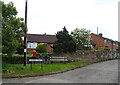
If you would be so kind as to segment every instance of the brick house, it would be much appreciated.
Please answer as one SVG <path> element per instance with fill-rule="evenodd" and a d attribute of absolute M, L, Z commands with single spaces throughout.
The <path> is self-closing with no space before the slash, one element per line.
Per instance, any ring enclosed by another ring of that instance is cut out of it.
<path fill-rule="evenodd" d="M 53 52 L 53 49 L 51 47 L 53 44 L 57 39 L 55 35 L 51 35 L 41 34 L 27 34 L 27 52 L 33 52 L 31 51 L 35 50 L 36 47 L 38 43 L 45 43 L 47 48 L 47 52 Z M 118 45 L 117 42 L 114 41 L 107 38 L 103 37 L 101 33 L 99 35 L 92 33 L 90 35 L 90 42 L 92 46 L 92 48 L 97 50 L 98 48 L 103 47 L 109 47 L 111 51 L 113 50 L 117 50 L 118 49 Z"/>
<path fill-rule="evenodd" d="M 45 43 L 47 48 L 47 52 L 52 52 L 53 50 L 51 47 L 53 44 L 57 39 L 55 35 L 50 35 L 42 34 L 44 35 L 40 34 L 27 34 L 27 52 L 32 52 L 34 49 L 35 51 L 35 49 L 37 45 L 37 44 L 41 43 Z"/>
<path fill-rule="evenodd" d="M 90 37 L 91 43 L 94 49 L 96 49 L 96 50 L 101 47 L 109 47 L 111 51 L 114 51 L 118 49 L 118 43 L 110 39 L 103 37 L 101 33 L 99 35 L 92 33 L 91 32 Z"/>

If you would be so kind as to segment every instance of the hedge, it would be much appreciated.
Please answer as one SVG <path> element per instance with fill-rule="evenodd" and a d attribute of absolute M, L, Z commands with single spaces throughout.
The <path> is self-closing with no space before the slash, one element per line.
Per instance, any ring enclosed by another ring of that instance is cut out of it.
<path fill-rule="evenodd" d="M 2 62 L 6 63 L 15 64 L 23 64 L 24 62 L 24 55 L 14 55 L 11 57 L 8 56 L 4 54 L 2 54 Z M 28 59 L 32 57 L 30 56 L 27 57 Z"/>

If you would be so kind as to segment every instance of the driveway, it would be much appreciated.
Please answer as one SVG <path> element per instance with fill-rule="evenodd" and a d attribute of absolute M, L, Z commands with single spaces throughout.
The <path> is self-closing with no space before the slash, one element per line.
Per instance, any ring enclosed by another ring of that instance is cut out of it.
<path fill-rule="evenodd" d="M 50 75 L 35 77 L 23 78 L 5 79 L 3 79 L 3 83 L 118 83 L 118 60 L 110 60 L 112 61 L 107 61 L 99 63 L 92 64 L 81 68 L 77 69 L 62 73 L 58 74 Z"/>

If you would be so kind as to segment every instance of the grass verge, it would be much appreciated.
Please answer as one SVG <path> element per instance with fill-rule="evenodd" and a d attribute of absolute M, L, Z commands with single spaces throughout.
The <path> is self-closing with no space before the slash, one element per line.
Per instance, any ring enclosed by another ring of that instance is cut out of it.
<path fill-rule="evenodd" d="M 28 65 L 24 68 L 23 64 L 10 64 L 4 63 L 2 67 L 2 71 L 3 71 L 2 75 L 3 77 L 8 76 L 19 76 L 32 75 L 36 75 L 47 74 L 55 72 L 60 72 L 76 68 L 82 66 L 86 65 L 89 63 L 81 62 L 71 62 L 73 63 L 69 63 L 63 64 L 65 63 L 59 63 L 47 64 L 43 64 L 43 69 L 41 69 L 41 65 L 39 64 L 33 64 L 33 66 L 32 71 L 30 67 L 32 65 L 28 64 L 26 64 Z"/>

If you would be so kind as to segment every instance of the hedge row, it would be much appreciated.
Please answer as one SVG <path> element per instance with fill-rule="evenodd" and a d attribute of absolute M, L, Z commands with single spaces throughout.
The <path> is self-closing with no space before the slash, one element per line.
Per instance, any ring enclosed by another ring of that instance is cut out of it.
<path fill-rule="evenodd" d="M 6 63 L 15 64 L 23 64 L 24 62 L 24 55 L 15 55 L 11 57 L 10 57 L 6 55 L 2 55 L 2 62 Z M 27 57 L 28 59 L 32 57 L 29 57 L 31 56 Z"/>

